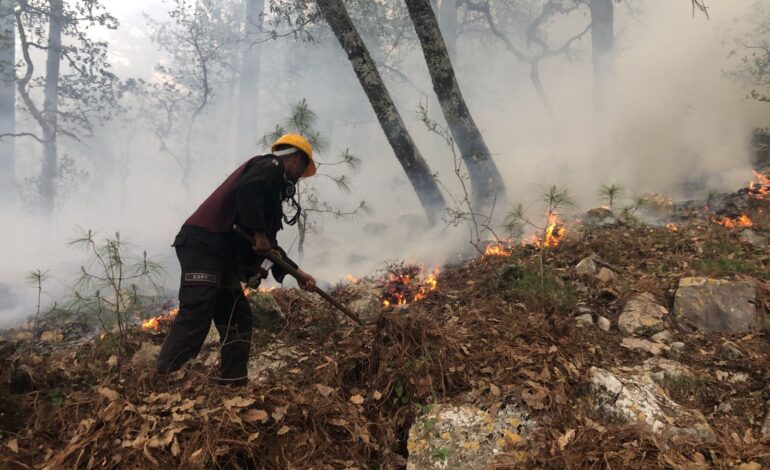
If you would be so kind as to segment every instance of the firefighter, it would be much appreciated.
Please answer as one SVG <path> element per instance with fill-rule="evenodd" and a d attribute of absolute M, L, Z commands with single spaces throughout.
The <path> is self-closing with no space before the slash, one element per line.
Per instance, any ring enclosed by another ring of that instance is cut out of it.
<path fill-rule="evenodd" d="M 221 350 L 220 380 L 225 384 L 246 385 L 252 325 L 252 313 L 240 283 L 256 276 L 267 277 L 263 255 L 272 249 L 278 250 L 290 265 L 297 267 L 277 244 L 276 235 L 285 223 L 292 225 L 298 221 L 301 209 L 296 199 L 296 184 L 300 178 L 313 176 L 316 172 L 312 146 L 304 137 L 296 134 L 285 134 L 272 145 L 270 154 L 253 157 L 233 172 L 200 206 L 184 223 L 173 243 L 181 266 L 181 283 L 179 293 L 179 310 L 162 345 L 157 364 L 157 371 L 160 376 L 176 370 L 198 354 L 213 322 L 219 333 Z M 299 285 L 306 290 L 313 290 L 316 280 L 300 269 Z M 235 223 L 254 235 L 253 246 L 236 235 L 232 228 Z M 274 278 L 281 283 L 286 274 L 277 265 L 271 269 Z M 290 218 L 283 213 L 283 205 L 291 206 Z"/>

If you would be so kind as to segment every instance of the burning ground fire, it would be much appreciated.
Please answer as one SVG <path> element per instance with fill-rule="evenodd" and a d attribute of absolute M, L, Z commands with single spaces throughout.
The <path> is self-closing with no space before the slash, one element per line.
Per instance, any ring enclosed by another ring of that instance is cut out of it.
<path fill-rule="evenodd" d="M 715 223 L 723 226 L 729 229 L 740 228 L 746 228 L 754 226 L 753 221 L 747 216 L 748 215 L 743 214 L 736 218 L 732 218 L 726 217 L 719 219 L 714 218 L 713 221 Z"/>
<path fill-rule="evenodd" d="M 752 196 L 758 199 L 763 199 L 769 195 L 770 195 L 770 178 L 756 171 L 752 171 L 757 182 L 752 181 L 749 185 L 748 188 Z"/>
<path fill-rule="evenodd" d="M 163 327 L 168 326 L 176 316 L 180 308 L 176 307 L 171 309 L 164 314 L 159 315 L 146 320 L 141 324 L 141 329 L 145 331 L 157 332 Z"/>
<path fill-rule="evenodd" d="M 544 237 L 540 237 L 534 234 L 531 239 L 527 242 L 525 244 L 533 245 L 538 248 L 544 247 L 547 248 L 553 248 L 557 247 L 566 235 L 566 228 L 559 220 L 557 214 L 552 214 L 549 216 L 548 225 L 544 232 Z"/>
<path fill-rule="evenodd" d="M 423 273 L 425 268 L 415 265 L 401 265 L 389 266 L 388 272 L 382 285 L 383 289 L 382 302 L 383 306 L 387 308 L 393 306 L 403 306 L 424 299 L 430 291 L 435 290 L 438 284 L 437 277 L 440 271 L 438 267 L 426 276 Z"/>

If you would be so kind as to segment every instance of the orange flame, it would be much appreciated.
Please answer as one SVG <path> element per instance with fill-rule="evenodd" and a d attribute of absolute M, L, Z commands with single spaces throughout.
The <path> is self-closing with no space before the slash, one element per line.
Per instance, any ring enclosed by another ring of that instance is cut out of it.
<path fill-rule="evenodd" d="M 169 324 L 177 315 L 179 311 L 179 307 L 175 307 L 167 312 L 166 314 L 162 314 L 151 318 L 145 321 L 141 325 L 141 329 L 145 331 L 151 331 L 156 332 L 160 330 L 161 326 L 165 324 Z"/>
<path fill-rule="evenodd" d="M 524 244 L 531 244 L 538 248 L 554 248 L 559 245 L 566 235 L 566 228 L 560 222 L 557 215 L 552 213 L 549 217 L 548 224 L 544 232 L 544 237 L 541 238 L 535 235 L 529 242 L 525 242 Z"/>
<path fill-rule="evenodd" d="M 714 222 L 725 227 L 729 229 L 740 228 L 753 227 L 753 222 L 747 215 L 743 214 L 736 218 L 732 219 L 728 217 L 725 217 L 721 219 L 713 219 Z"/>
<path fill-rule="evenodd" d="M 440 268 L 436 267 L 433 272 L 427 275 L 424 280 L 408 275 L 398 275 L 390 272 L 385 283 L 385 296 L 390 297 L 382 300 L 383 307 L 387 308 L 393 306 L 403 306 L 426 298 L 427 294 L 437 288 L 438 282 L 437 277 L 440 272 Z"/>
<path fill-rule="evenodd" d="M 752 196 L 758 199 L 763 199 L 770 194 L 770 178 L 756 171 L 753 171 L 753 174 L 757 182 L 750 182 L 748 188 L 751 192 Z"/>
<path fill-rule="evenodd" d="M 496 243 L 487 245 L 485 249 L 484 256 L 512 256 L 512 251 L 505 247 L 503 243 Z"/>
<path fill-rule="evenodd" d="M 358 283 L 358 279 L 356 278 L 351 274 L 347 274 L 344 278 L 352 284 L 354 284 Z"/>

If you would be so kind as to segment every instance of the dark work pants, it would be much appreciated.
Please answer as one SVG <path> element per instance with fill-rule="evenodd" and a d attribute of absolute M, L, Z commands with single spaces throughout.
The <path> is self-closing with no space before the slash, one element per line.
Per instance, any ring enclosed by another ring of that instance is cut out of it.
<path fill-rule="evenodd" d="M 221 349 L 221 360 L 220 375 L 224 384 L 243 385 L 247 383 L 247 366 L 249 355 L 252 325 L 252 314 L 240 286 L 223 286 L 223 279 L 232 278 L 237 269 L 233 254 L 214 249 L 199 241 L 188 237 L 181 236 L 174 242 L 182 273 L 179 295 L 179 312 L 171 325 L 160 352 L 157 365 L 158 373 L 163 374 L 177 370 L 185 363 L 198 354 L 209 332 L 212 320 L 219 333 Z"/>

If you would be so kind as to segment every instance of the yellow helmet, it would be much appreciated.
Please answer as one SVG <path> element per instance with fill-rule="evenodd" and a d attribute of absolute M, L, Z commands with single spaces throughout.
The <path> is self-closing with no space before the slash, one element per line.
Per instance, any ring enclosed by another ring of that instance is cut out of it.
<path fill-rule="evenodd" d="M 275 152 L 278 146 L 283 145 L 288 145 L 297 148 L 306 154 L 308 158 L 308 164 L 302 177 L 309 177 L 315 175 L 317 170 L 317 166 L 313 158 L 313 150 L 312 146 L 306 138 L 298 134 L 285 134 L 273 143 L 271 147 L 271 151 Z"/>

